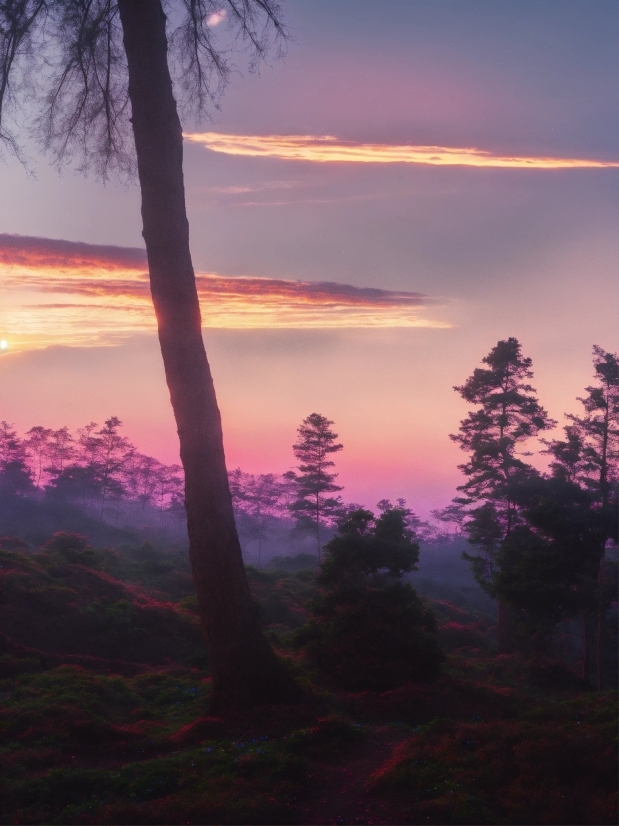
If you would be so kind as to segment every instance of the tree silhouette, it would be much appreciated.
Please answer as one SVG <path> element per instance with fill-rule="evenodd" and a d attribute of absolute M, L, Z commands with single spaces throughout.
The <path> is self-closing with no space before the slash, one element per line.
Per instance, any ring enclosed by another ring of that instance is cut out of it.
<path fill-rule="evenodd" d="M 33 474 L 33 482 L 37 487 L 41 486 L 46 461 L 49 455 L 49 444 L 53 430 L 40 426 L 35 426 L 27 432 L 26 447 L 32 468 Z"/>
<path fill-rule="evenodd" d="M 174 94 L 180 96 L 182 109 L 200 112 L 218 96 L 232 68 L 228 52 L 218 47 L 210 16 L 225 8 L 233 42 L 245 43 L 255 64 L 275 41 L 281 43 L 285 35 L 277 0 L 181 0 L 165 3 L 173 23 L 169 25 L 159 0 L 5 0 L 0 3 L 0 134 L 5 146 L 19 154 L 20 147 L 6 115 L 20 116 L 26 95 L 30 112 L 34 92 L 42 105 L 33 126 L 45 149 L 51 150 L 58 165 L 72 160 L 105 176 L 114 171 L 130 173 L 136 163 L 142 198 L 143 235 L 147 252 L 151 287 L 165 372 L 180 440 L 180 454 L 185 473 L 185 501 L 192 567 L 213 675 L 212 705 L 216 708 L 278 700 L 294 694 L 292 683 L 261 632 L 244 571 L 226 472 L 221 421 L 201 333 L 201 316 L 191 256 L 184 194 L 182 130 Z"/>
<path fill-rule="evenodd" d="M 122 422 L 115 416 L 105 421 L 104 425 L 97 433 L 100 445 L 99 471 L 101 482 L 101 513 L 103 514 L 106 499 L 109 494 L 122 494 L 123 490 L 121 475 L 126 455 L 131 451 L 132 447 L 127 439 L 118 433 Z"/>
<path fill-rule="evenodd" d="M 336 443 L 337 435 L 330 428 L 334 422 L 319 414 L 313 413 L 304 420 L 297 430 L 298 438 L 293 447 L 293 451 L 299 463 L 298 468 L 300 474 L 289 473 L 288 477 L 296 483 L 296 496 L 290 507 L 291 512 L 296 516 L 298 528 L 309 529 L 316 534 L 318 559 L 321 554 L 321 526 L 326 519 L 335 517 L 341 510 L 341 499 L 328 495 L 343 489 L 334 483 L 337 474 L 329 471 L 335 464 L 329 457 L 334 453 L 341 451 L 344 445 Z"/>
<path fill-rule="evenodd" d="M 75 452 L 75 441 L 73 437 L 70 433 L 68 427 L 65 426 L 57 430 L 51 432 L 48 445 L 48 465 L 45 469 L 46 473 L 55 476 L 59 475 L 74 456 Z"/>
<path fill-rule="evenodd" d="M 17 433 L 9 423 L 3 420 L 0 424 L 0 491 L 12 495 L 21 495 L 29 493 L 34 487 L 33 480 L 33 474 L 28 466 L 28 456 L 27 447 L 24 441 L 18 437 Z"/>
<path fill-rule="evenodd" d="M 587 395 L 578 399 L 584 407 L 584 415 L 569 414 L 565 416 L 571 423 L 564 428 L 566 439 L 547 442 L 547 451 L 554 459 L 552 466 L 555 470 L 568 478 L 578 481 L 593 492 L 603 511 L 608 509 L 616 493 L 619 470 L 619 357 L 615 354 L 604 351 L 600 346 L 593 346 L 593 362 L 597 385 L 585 388 Z"/>
<path fill-rule="evenodd" d="M 459 433 L 449 437 L 469 453 L 469 460 L 458 467 L 466 475 L 466 482 L 457 489 L 463 492 L 465 504 L 475 505 L 465 526 L 470 540 L 482 553 L 466 555 L 481 586 L 494 595 L 493 582 L 496 565 L 496 555 L 502 541 L 510 536 L 519 519 L 518 507 L 513 495 L 513 487 L 537 472 L 519 457 L 516 448 L 539 432 L 556 426 L 536 399 L 534 388 L 527 382 L 532 376 L 532 360 L 522 355 L 519 341 L 512 337 L 498 343 L 482 361 L 487 366 L 475 369 L 464 385 L 453 388 L 468 402 L 478 406 L 461 422 Z M 499 602 L 498 640 L 500 651 L 509 648 L 509 620 L 503 603 Z"/>
<path fill-rule="evenodd" d="M 493 578 L 493 588 L 498 597 L 516 609 L 524 646 L 545 650 L 552 640 L 556 623 L 563 619 L 581 616 L 583 628 L 583 678 L 588 676 L 588 641 L 586 617 L 596 605 L 597 577 L 603 549 L 603 518 L 589 491 L 555 473 L 552 477 L 538 476 L 530 478 L 514 489 L 514 497 L 519 506 L 522 519 L 502 542 L 496 556 L 496 568 Z"/>
<path fill-rule="evenodd" d="M 571 422 L 564 428 L 565 439 L 546 442 L 548 454 L 552 457 L 551 467 L 556 477 L 579 483 L 593 498 L 600 522 L 595 556 L 597 564 L 596 576 L 597 586 L 591 589 L 595 594 L 597 604 L 596 641 L 596 661 L 598 690 L 602 685 L 602 644 L 604 620 L 605 570 L 605 546 L 610 539 L 615 545 L 619 539 L 618 508 L 619 451 L 619 356 L 596 345 L 593 349 L 593 362 L 596 385 L 585 388 L 587 395 L 578 399 L 584 407 L 583 415 L 568 414 L 566 418 Z M 586 650 L 587 622 L 583 612 L 583 633 Z M 585 656 L 584 673 L 588 673 L 587 660 Z"/>
<path fill-rule="evenodd" d="M 388 690 L 407 680 L 427 679 L 437 675 L 442 656 L 436 637 L 434 616 L 425 607 L 410 584 L 400 582 L 403 575 L 417 569 L 419 546 L 408 524 L 409 513 L 405 507 L 384 507 L 379 517 L 364 508 L 352 506 L 341 515 L 337 533 L 325 546 L 325 556 L 317 581 L 321 589 L 317 598 L 310 603 L 311 619 L 296 635 L 297 644 L 304 647 L 319 667 L 343 688 L 354 691 L 373 690 L 378 692 Z"/>

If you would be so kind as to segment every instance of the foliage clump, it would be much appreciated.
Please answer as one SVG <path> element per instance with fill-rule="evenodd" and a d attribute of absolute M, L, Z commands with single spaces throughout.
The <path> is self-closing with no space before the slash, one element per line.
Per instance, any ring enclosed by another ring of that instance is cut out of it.
<path fill-rule="evenodd" d="M 357 508 L 348 511 L 340 521 L 338 534 L 325 546 L 326 555 L 317 580 L 323 592 L 310 606 L 314 617 L 297 634 L 296 641 L 337 685 L 351 691 L 384 691 L 409 680 L 424 680 L 437 676 L 443 656 L 435 633 L 436 621 L 431 611 L 425 607 L 411 586 L 400 581 L 403 574 L 415 570 L 419 555 L 419 546 L 407 525 L 407 509 L 386 504 L 378 519 L 368 510 Z"/>

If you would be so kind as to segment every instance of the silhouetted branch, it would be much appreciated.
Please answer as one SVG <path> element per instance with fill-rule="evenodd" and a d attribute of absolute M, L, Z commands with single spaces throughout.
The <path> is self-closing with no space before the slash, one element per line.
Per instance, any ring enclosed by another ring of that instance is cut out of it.
<path fill-rule="evenodd" d="M 42 105 L 33 119 L 33 134 L 45 150 L 52 152 L 58 166 L 77 160 L 80 169 L 93 168 L 105 180 L 112 169 L 125 176 L 133 174 L 134 148 L 130 129 L 126 58 L 116 0 L 0 0 L 0 141 L 19 157 L 19 144 L 16 136 L 6 125 L 8 103 L 16 104 L 13 88 L 23 91 L 26 74 L 36 69 L 35 96 Z M 233 70 L 232 47 L 245 46 L 249 54 L 249 66 L 252 71 L 272 47 L 276 45 L 276 56 L 281 56 L 288 34 L 282 21 L 279 3 L 274 0 L 170 0 L 165 4 L 168 14 L 170 58 L 176 81 L 176 92 L 182 109 L 198 117 L 216 107 Z M 230 39 L 228 48 L 214 26 L 225 19 L 224 29 Z"/>
<path fill-rule="evenodd" d="M 0 3 L 0 149 L 4 144 L 20 158 L 19 144 L 6 126 L 6 112 L 8 103 L 14 103 L 12 80 L 16 62 L 20 56 L 30 56 L 32 49 L 32 32 L 35 25 L 47 12 L 47 0 L 6 0 Z"/>

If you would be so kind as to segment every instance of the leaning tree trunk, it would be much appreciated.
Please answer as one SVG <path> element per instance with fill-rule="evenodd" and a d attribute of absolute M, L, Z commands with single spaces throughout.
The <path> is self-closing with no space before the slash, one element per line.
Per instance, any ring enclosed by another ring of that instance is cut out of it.
<path fill-rule="evenodd" d="M 152 293 L 165 372 L 180 441 L 180 454 L 185 473 L 185 497 L 191 564 L 213 677 L 212 706 L 219 708 L 280 701 L 294 696 L 295 686 L 287 671 L 271 650 L 261 630 L 244 571 L 226 471 L 220 415 L 202 338 L 200 309 L 190 251 L 184 191 L 182 131 L 173 94 L 167 59 L 166 20 L 159 0 L 118 0 L 129 73 L 129 91 L 142 201 L 143 235 L 146 245 Z"/>

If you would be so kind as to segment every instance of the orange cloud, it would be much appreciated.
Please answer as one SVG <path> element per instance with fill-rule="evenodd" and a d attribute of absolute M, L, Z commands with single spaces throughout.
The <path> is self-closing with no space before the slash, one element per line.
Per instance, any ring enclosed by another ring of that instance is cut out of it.
<path fill-rule="evenodd" d="M 222 134 L 213 132 L 184 134 L 185 140 L 203 145 L 207 149 L 225 154 L 316 162 L 388 163 L 406 163 L 445 166 L 455 165 L 464 166 L 524 169 L 550 169 L 618 167 L 619 163 L 585 159 L 502 156 L 476 148 L 375 144 L 366 144 L 340 140 L 332 136 L 287 135 L 255 136 Z"/>
<path fill-rule="evenodd" d="M 155 326 L 144 250 L 107 247 L 0 234 L 0 335 L 13 351 L 47 346 L 52 343 L 70 345 L 112 345 L 134 333 L 154 330 Z M 418 293 L 359 287 L 331 282 L 314 282 L 248 277 L 228 277 L 216 274 L 197 274 L 197 281 L 204 326 L 216 328 L 306 328 L 381 327 L 444 327 L 448 325 L 431 317 L 430 311 L 438 302 Z M 45 296 L 54 293 L 58 300 L 49 303 Z"/>
<path fill-rule="evenodd" d="M 108 245 L 93 245 L 84 243 L 0 233 L 0 265 L 4 271 L 9 268 L 20 268 L 41 270 L 45 269 L 60 272 L 103 270 L 112 273 L 141 271 L 145 274 L 149 271 L 145 249 L 120 247 Z"/>

